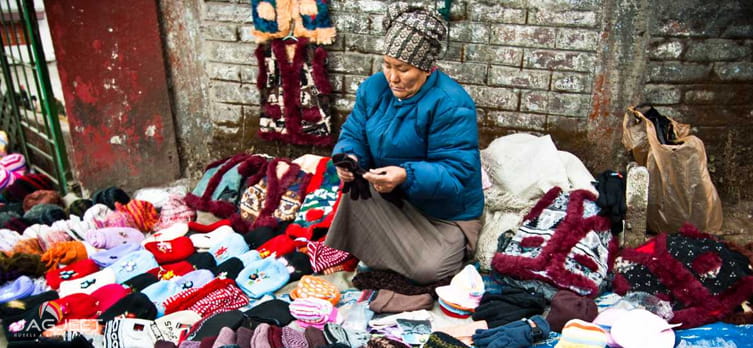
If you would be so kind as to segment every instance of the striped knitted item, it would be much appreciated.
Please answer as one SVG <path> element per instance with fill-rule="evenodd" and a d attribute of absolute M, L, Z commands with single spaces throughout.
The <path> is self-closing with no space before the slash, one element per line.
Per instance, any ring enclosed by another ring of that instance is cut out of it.
<path fill-rule="evenodd" d="M 202 298 L 195 302 L 192 306 L 188 307 L 188 310 L 193 311 L 203 317 L 208 317 L 218 313 L 237 309 L 245 306 L 249 304 L 249 299 L 239 288 L 232 283 L 229 283 L 226 287 L 214 290 Z"/>
<path fill-rule="evenodd" d="M 333 284 L 325 279 L 314 276 L 307 275 L 302 277 L 298 283 L 296 288 L 291 291 L 290 296 L 292 299 L 307 298 L 316 298 L 326 300 L 335 305 L 337 305 L 341 296 L 339 289 Z"/>
<path fill-rule="evenodd" d="M 165 314 L 169 314 L 177 311 L 186 310 L 195 304 L 200 300 L 217 290 L 231 286 L 235 287 L 235 282 L 231 279 L 226 279 L 216 278 L 202 287 L 185 290 L 175 295 L 170 297 L 164 301 L 165 310 Z M 241 298 L 247 299 L 244 294 Z"/>
<path fill-rule="evenodd" d="M 316 298 L 301 298 L 293 301 L 289 306 L 289 310 L 291 315 L 298 320 L 301 327 L 307 327 L 311 326 L 322 329 L 327 322 L 334 322 L 337 317 L 337 309 L 328 301 Z"/>
<path fill-rule="evenodd" d="M 282 328 L 282 339 L 283 343 L 286 348 L 310 348 L 304 336 L 303 332 L 298 331 L 288 326 Z"/>
<path fill-rule="evenodd" d="M 325 270 L 348 262 L 353 259 L 353 256 L 344 251 L 328 247 L 321 242 L 317 242 L 309 241 L 307 244 L 307 253 L 311 262 L 312 268 L 315 272 L 321 272 Z"/>
<path fill-rule="evenodd" d="M 16 178 L 7 168 L 1 167 L 0 168 L 0 190 L 4 189 L 9 186 L 15 182 Z"/>
<path fill-rule="evenodd" d="M 48 190 L 55 189 L 55 185 L 49 177 L 43 174 L 34 173 L 36 174 L 29 174 L 16 178 L 15 182 L 9 185 L 6 189 L 5 195 L 10 201 L 21 202 L 25 197 L 27 195 L 37 190 Z"/>
<path fill-rule="evenodd" d="M 560 339 L 554 348 L 602 348 L 606 347 L 608 338 L 607 333 L 600 326 L 578 319 L 572 319 L 566 323 L 562 330 L 562 334 Z"/>
<path fill-rule="evenodd" d="M 151 232 L 152 230 L 159 220 L 160 215 L 159 214 L 154 207 L 152 203 L 141 200 L 132 199 L 126 204 L 122 204 L 118 202 L 115 202 L 116 210 L 127 213 L 132 217 L 137 228 L 143 232 Z"/>
<path fill-rule="evenodd" d="M 197 215 L 196 211 L 188 206 L 185 202 L 182 197 L 171 195 L 161 208 L 158 221 L 154 227 L 154 230 L 157 231 L 168 228 L 177 223 L 186 223 L 194 221 Z"/>
<path fill-rule="evenodd" d="M 25 158 L 22 154 L 15 153 L 13 154 L 9 154 L 1 158 L 0 159 L 0 165 L 4 167 L 9 171 L 16 174 L 20 176 L 25 175 L 27 168 Z"/>

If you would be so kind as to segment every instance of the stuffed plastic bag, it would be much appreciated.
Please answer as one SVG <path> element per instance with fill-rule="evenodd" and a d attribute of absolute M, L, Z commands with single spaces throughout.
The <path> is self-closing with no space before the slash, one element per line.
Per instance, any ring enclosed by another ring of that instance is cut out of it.
<path fill-rule="evenodd" d="M 656 233 L 664 232 L 671 233 L 676 231 L 687 221 L 702 230 L 712 233 L 720 233 L 723 218 L 721 201 L 709 174 L 704 143 L 698 138 L 689 134 L 690 125 L 682 124 L 668 118 L 670 124 L 660 132 L 662 137 L 657 136 L 655 125 L 640 111 L 630 106 L 624 117 L 622 142 L 626 149 L 630 150 L 639 164 L 647 167 L 649 174 L 649 187 L 647 217 L 647 228 Z M 659 139 L 666 139 L 664 145 Z"/>

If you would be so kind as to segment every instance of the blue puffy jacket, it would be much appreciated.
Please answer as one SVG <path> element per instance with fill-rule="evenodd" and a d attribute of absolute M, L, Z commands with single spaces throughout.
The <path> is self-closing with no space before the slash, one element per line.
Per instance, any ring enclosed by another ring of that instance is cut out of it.
<path fill-rule="evenodd" d="M 374 74 L 363 82 L 359 87 L 354 108 L 342 127 L 341 134 L 332 154 L 347 153 L 356 155 L 362 167 L 366 169 L 395 165 L 405 168 L 408 177 L 400 187 L 407 196 L 407 200 L 426 215 L 444 220 L 467 220 L 479 218 L 482 212 L 484 201 L 481 184 L 480 161 L 476 110 L 473 100 L 461 86 L 441 71 L 435 70 L 416 94 L 402 101 L 394 96 L 383 73 Z"/>

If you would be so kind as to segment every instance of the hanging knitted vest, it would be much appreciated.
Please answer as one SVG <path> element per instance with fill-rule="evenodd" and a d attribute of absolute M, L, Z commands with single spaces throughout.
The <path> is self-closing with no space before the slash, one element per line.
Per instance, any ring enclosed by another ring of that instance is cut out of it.
<path fill-rule="evenodd" d="M 261 113 L 259 136 L 267 140 L 279 140 L 293 144 L 326 146 L 332 143 L 330 119 L 329 115 L 331 86 L 328 79 L 325 65 L 327 54 L 325 49 L 319 46 L 308 45 L 308 39 L 301 39 L 296 42 L 286 42 L 282 40 L 274 40 L 269 44 L 259 45 L 256 51 L 259 69 L 257 85 L 261 95 L 262 115 Z M 289 60 L 288 48 L 294 48 L 293 55 Z"/>
<path fill-rule="evenodd" d="M 330 17 L 328 6 L 329 0 L 251 0 L 252 13 L 254 28 L 252 32 L 256 39 L 257 43 L 263 43 L 276 38 L 283 38 L 291 32 L 291 22 L 293 26 L 293 34 L 299 38 L 307 38 L 318 44 L 330 44 L 335 40 L 336 32 Z"/>

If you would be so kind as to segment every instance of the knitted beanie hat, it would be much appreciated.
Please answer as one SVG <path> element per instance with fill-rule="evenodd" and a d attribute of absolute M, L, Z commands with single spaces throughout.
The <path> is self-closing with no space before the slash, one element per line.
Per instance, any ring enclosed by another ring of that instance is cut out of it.
<path fill-rule="evenodd" d="M 169 280 L 177 276 L 182 276 L 191 272 L 195 270 L 191 264 L 186 261 L 179 261 L 171 263 L 167 264 L 164 264 L 149 270 L 148 273 L 153 274 L 160 280 Z"/>
<path fill-rule="evenodd" d="M 271 348 L 271 345 L 269 344 L 268 335 L 270 324 L 262 323 L 254 329 L 254 334 L 251 340 L 251 347 L 258 348 Z"/>
<path fill-rule="evenodd" d="M 207 233 L 196 233 L 189 236 L 195 247 L 201 251 L 205 251 L 207 250 L 225 238 L 235 233 L 232 227 L 226 225 L 222 225 L 216 229 L 211 232 Z"/>
<path fill-rule="evenodd" d="M 16 178 L 16 176 L 6 168 L 0 166 L 0 189 L 4 189 L 11 185 L 15 182 Z"/>
<path fill-rule="evenodd" d="M 119 284 L 109 284 L 104 286 L 103 286 L 91 293 L 91 296 L 96 300 L 98 315 L 103 313 L 124 297 L 131 293 L 130 289 Z"/>
<path fill-rule="evenodd" d="M 34 309 L 43 303 L 51 300 L 58 299 L 58 292 L 50 290 L 34 295 L 25 298 L 12 301 L 6 302 L 0 304 L 0 318 L 4 319 L 21 315 L 30 310 Z"/>
<path fill-rule="evenodd" d="M 48 268 L 54 268 L 61 264 L 70 264 L 74 262 L 88 258 L 88 255 L 86 247 L 82 242 L 76 241 L 69 241 L 65 242 L 61 242 L 54 245 L 50 248 L 46 250 L 42 256 L 41 260 L 46 264 Z"/>
<path fill-rule="evenodd" d="M 270 227 L 260 227 L 246 233 L 244 238 L 249 246 L 253 249 L 257 249 L 265 243 L 270 240 L 276 236 L 281 234 L 282 232 L 277 229 Z"/>
<path fill-rule="evenodd" d="M 62 281 L 72 280 L 80 278 L 99 271 L 98 265 L 92 259 L 85 259 L 73 263 L 63 268 L 53 269 L 47 272 L 45 277 L 48 285 L 53 289 L 58 289 Z"/>
<path fill-rule="evenodd" d="M 62 311 L 63 317 L 62 319 L 87 319 L 96 317 L 98 308 L 97 305 L 97 299 L 88 294 L 78 293 L 62 297 L 56 300 L 50 301 L 59 305 Z"/>
<path fill-rule="evenodd" d="M 286 326 L 295 319 L 290 313 L 289 307 L 289 303 L 279 299 L 273 299 L 261 303 L 244 312 L 244 315 L 249 318 L 253 322 L 261 322 L 283 327 Z"/>
<path fill-rule="evenodd" d="M 150 285 L 159 281 L 159 279 L 154 275 L 147 273 L 142 273 L 131 278 L 121 283 L 125 286 L 129 287 L 134 292 L 139 292 L 141 291 Z"/>
<path fill-rule="evenodd" d="M 30 278 L 26 276 L 22 276 L 15 279 L 14 281 L 8 282 L 0 286 L 0 303 L 6 302 L 27 297 L 33 294 L 34 288 L 34 281 Z"/>
<path fill-rule="evenodd" d="M 326 323 L 324 329 L 325 337 L 330 344 L 341 343 L 348 345 L 350 347 L 362 347 L 368 342 L 370 335 L 364 331 L 358 331 L 345 329 L 340 324 L 334 323 Z"/>
<path fill-rule="evenodd" d="M 144 236 L 142 232 L 134 228 L 126 227 L 106 227 L 108 228 L 93 229 L 86 232 L 85 237 L 86 242 L 99 249 L 110 249 L 125 244 L 139 244 L 144 240 Z"/>
<path fill-rule="evenodd" d="M 224 326 L 234 330 L 247 325 L 247 320 L 239 310 L 229 310 L 201 318 L 201 320 L 195 323 L 188 332 L 186 339 L 191 340 L 198 341 L 208 337 L 216 337 Z M 247 343 L 249 343 L 254 332 L 250 330 Z M 199 313 L 193 312 L 197 315 Z M 166 317 L 172 316 L 171 314 Z"/>
<path fill-rule="evenodd" d="M 214 257 L 217 264 L 220 264 L 226 260 L 233 257 L 239 256 L 249 251 L 249 247 L 245 242 L 242 235 L 234 233 L 224 238 L 210 248 L 208 251 Z"/>
<path fill-rule="evenodd" d="M 571 319 L 561 328 L 562 334 L 555 348 L 603 348 L 607 346 L 608 337 L 607 332 L 598 325 L 578 319 Z M 640 331 L 633 334 L 641 335 Z"/>
<path fill-rule="evenodd" d="M 0 284 L 13 280 L 23 275 L 33 278 L 39 277 L 45 273 L 47 268 L 41 260 L 40 255 L 34 254 L 28 254 L 16 253 L 8 257 L 3 254 L 0 254 Z"/>
<path fill-rule="evenodd" d="M 14 153 L 3 156 L 0 160 L 0 166 L 4 167 L 9 171 L 18 175 L 19 176 L 25 175 L 27 168 L 25 158 L 22 154 L 17 153 Z"/>
<path fill-rule="evenodd" d="M 569 290 L 560 290 L 554 296 L 551 301 L 551 308 L 546 318 L 550 325 L 552 331 L 560 332 L 566 323 L 572 319 L 580 319 L 589 322 L 593 321 L 598 314 L 598 309 L 596 304 L 593 299 L 579 295 Z"/>
<path fill-rule="evenodd" d="M 86 210 L 83 216 L 83 221 L 92 226 L 99 227 L 106 227 L 104 222 L 109 214 L 114 212 L 104 204 L 94 204 L 93 206 Z"/>
<path fill-rule="evenodd" d="M 67 207 L 67 211 L 69 215 L 74 215 L 79 217 L 83 217 L 85 212 L 95 204 L 89 199 L 79 199 L 74 201 Z"/>
<path fill-rule="evenodd" d="M 177 344 L 181 339 L 183 335 L 187 334 L 190 329 L 198 322 L 202 319 L 198 314 L 192 311 L 185 310 L 172 313 L 158 318 L 154 320 L 155 327 L 159 330 L 163 340 L 172 342 Z"/>
<path fill-rule="evenodd" d="M 37 238 L 32 238 L 30 239 L 22 239 L 18 241 L 11 251 L 12 255 L 17 253 L 22 254 L 33 254 L 42 255 L 47 252 L 42 249 Z M 51 265 L 47 265 L 47 261 L 44 259 L 41 261 L 44 262 L 47 267 L 52 267 Z"/>
<path fill-rule="evenodd" d="M 191 240 L 187 237 L 179 237 L 173 240 L 148 243 L 144 245 L 145 249 L 152 253 L 159 264 L 171 263 L 184 260 L 196 251 Z"/>
<path fill-rule="evenodd" d="M 107 268 L 77 279 L 64 281 L 61 282 L 58 291 L 61 297 L 63 297 L 71 294 L 80 293 L 90 294 L 96 290 L 106 285 L 115 283 L 115 274 L 111 269 Z"/>
<path fill-rule="evenodd" d="M 304 336 L 303 332 L 298 331 L 290 327 L 285 326 L 282 330 L 282 337 L 283 345 L 287 348 L 310 348 Z"/>
<path fill-rule="evenodd" d="M 312 326 L 317 328 L 322 329 L 327 322 L 337 322 L 338 314 L 337 308 L 333 306 L 331 302 L 317 298 L 301 298 L 293 301 L 289 306 L 291 315 L 298 320 L 299 326 L 304 327 Z"/>
<path fill-rule="evenodd" d="M 13 218 L 19 218 L 22 216 L 18 212 L 11 210 L 7 211 L 0 212 L 0 226 L 4 226 L 7 222 Z"/>
<path fill-rule="evenodd" d="M 115 272 L 116 282 L 118 283 L 122 283 L 138 275 L 146 272 L 158 266 L 158 264 L 153 255 L 153 254 L 145 250 L 139 250 L 123 256 L 118 260 L 107 268 L 111 269 Z"/>
<path fill-rule="evenodd" d="M 171 240 L 180 237 L 184 236 L 188 231 L 188 227 L 186 223 L 176 223 L 168 227 L 162 229 L 158 229 L 156 232 L 148 236 L 142 243 L 143 244 L 156 241 L 162 241 Z"/>
<path fill-rule="evenodd" d="M 197 252 L 187 257 L 186 261 L 192 264 L 195 269 L 204 269 L 212 271 L 214 273 L 218 273 L 215 271 L 217 266 L 215 261 L 212 255 L 206 252 Z"/>
<path fill-rule="evenodd" d="M 15 231 L 8 229 L 0 229 L 0 251 L 9 252 L 12 250 L 16 243 L 22 239 L 20 234 Z"/>
<path fill-rule="evenodd" d="M 131 243 L 125 243 L 106 250 L 98 252 L 90 256 L 91 260 L 101 267 L 107 267 L 113 264 L 125 256 L 140 250 L 142 250 L 141 244 Z"/>
<path fill-rule="evenodd" d="M 282 330 L 280 327 L 272 325 L 269 329 L 268 334 L 268 339 L 271 347 L 274 348 L 288 348 L 283 346 L 282 337 Z"/>
<path fill-rule="evenodd" d="M 33 174 L 28 174 L 20 177 L 6 188 L 4 195 L 8 200 L 15 202 L 22 202 L 26 195 L 38 190 L 50 190 L 55 188 L 55 185 L 49 177 L 40 173 L 35 173 Z"/>
<path fill-rule="evenodd" d="M 267 258 L 252 263 L 241 271 L 236 279 L 238 286 L 250 297 L 257 299 L 262 297 L 267 294 L 271 294 L 279 289 L 287 283 L 289 279 L 289 274 L 285 266 L 280 262 L 273 258 Z"/>
<path fill-rule="evenodd" d="M 322 330 L 310 326 L 305 328 L 304 332 L 304 336 L 306 340 L 310 347 L 314 348 L 328 345 L 326 339 Z"/>
<path fill-rule="evenodd" d="M 158 223 L 154 226 L 155 230 L 159 230 L 167 228 L 177 223 L 187 223 L 195 220 L 197 215 L 195 210 L 189 207 L 185 202 L 182 197 L 171 195 L 161 208 Z"/>
<path fill-rule="evenodd" d="M 253 337 L 253 332 L 250 328 L 244 327 L 240 327 L 236 332 L 236 344 L 241 348 L 251 348 L 251 340 Z"/>
<path fill-rule="evenodd" d="M 22 218 L 18 217 L 12 217 L 1 227 L 8 229 L 21 233 L 29 226 L 29 223 Z"/>
<path fill-rule="evenodd" d="M 60 196 L 58 192 L 53 190 L 38 190 L 26 196 L 23 201 L 23 207 L 24 211 L 28 211 L 32 207 L 39 204 L 52 204 L 57 205 L 62 207 L 62 201 Z"/>
<path fill-rule="evenodd" d="M 348 252 L 326 246 L 323 242 L 308 241 L 307 246 L 307 252 L 313 272 L 324 273 L 329 269 L 341 269 L 347 271 L 353 271 L 358 261 Z M 347 266 L 349 263 L 354 265 L 350 266 Z"/>
<path fill-rule="evenodd" d="M 390 339 L 386 337 L 372 337 L 367 343 L 366 347 L 369 348 L 408 348 L 410 347 L 401 342 Z"/>
<path fill-rule="evenodd" d="M 223 275 L 228 278 L 235 279 L 245 267 L 243 263 L 238 257 L 233 257 L 228 259 L 217 266 L 214 272 L 218 277 Z"/>
<path fill-rule="evenodd" d="M 33 206 L 24 214 L 23 219 L 32 224 L 39 224 L 50 225 L 59 220 L 63 220 L 67 218 L 67 216 L 63 208 L 58 205 L 52 204 L 39 204 Z"/>
<path fill-rule="evenodd" d="M 287 269 L 290 274 L 290 281 L 296 281 L 300 280 L 304 276 L 314 274 L 311 264 L 307 255 L 298 251 L 294 251 L 278 259 L 281 262 L 286 265 Z"/>
<path fill-rule="evenodd" d="M 317 298 L 329 301 L 332 305 L 337 305 L 340 299 L 341 294 L 339 290 L 335 285 L 323 278 L 314 276 L 307 275 L 302 277 L 298 283 L 296 288 L 291 291 L 290 296 L 292 299 L 307 298 Z"/>
<path fill-rule="evenodd" d="M 132 318 L 118 318 L 105 324 L 104 335 L 105 336 L 104 343 L 104 347 L 134 348 L 149 347 L 154 347 L 156 339 L 151 329 L 152 321 Z"/>
<path fill-rule="evenodd" d="M 411 7 L 402 3 L 396 3 L 388 6 L 388 12 L 384 20 L 384 27 L 388 29 L 385 37 L 384 54 L 403 61 L 424 71 L 429 71 L 437 60 L 441 50 L 441 45 L 447 30 L 446 26 L 441 19 L 427 11 L 416 7 Z"/>
<path fill-rule="evenodd" d="M 127 317 L 133 317 L 152 320 L 156 317 L 157 312 L 154 305 L 147 296 L 141 293 L 131 293 L 117 302 L 98 317 L 103 321 L 109 321 L 121 315 L 125 315 Z"/>
<path fill-rule="evenodd" d="M 113 186 L 97 191 L 92 195 L 91 199 L 95 205 L 98 204 L 102 204 L 106 205 L 109 209 L 114 210 L 116 209 L 116 202 L 123 204 L 127 204 L 130 200 L 130 198 L 126 192 L 119 188 Z"/>
<path fill-rule="evenodd" d="M 130 201 L 126 204 L 122 204 L 116 201 L 116 210 L 129 214 L 132 218 L 137 228 L 143 232 L 151 232 L 159 219 L 159 214 L 151 203 L 146 201 L 136 200 L 135 199 Z"/>
<path fill-rule="evenodd" d="M 432 332 L 423 347 L 430 348 L 469 348 L 464 343 L 453 337 L 443 332 Z"/>

